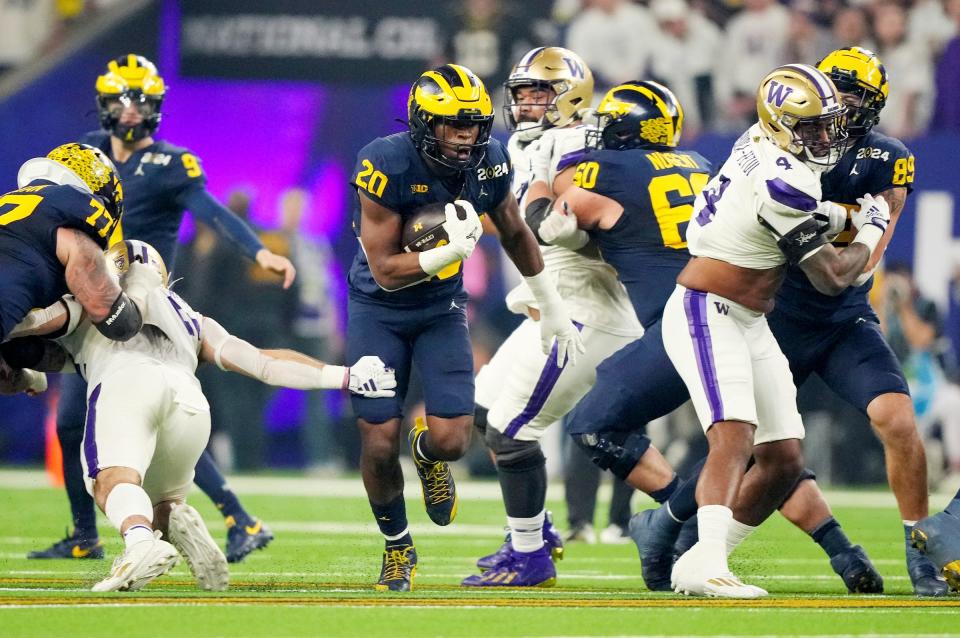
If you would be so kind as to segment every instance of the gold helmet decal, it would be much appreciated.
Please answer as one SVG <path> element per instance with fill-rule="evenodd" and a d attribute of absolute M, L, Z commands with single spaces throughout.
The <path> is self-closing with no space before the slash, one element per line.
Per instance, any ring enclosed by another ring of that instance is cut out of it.
<path fill-rule="evenodd" d="M 493 120 L 492 102 L 482 82 L 472 71 L 460 65 L 447 64 L 423 73 L 412 86 L 408 99 L 408 124 L 411 137 L 420 152 L 440 165 L 457 170 L 466 170 L 478 166 L 485 155 Z M 453 144 L 439 139 L 437 131 L 442 127 L 449 125 L 460 127 L 476 124 L 479 128 L 476 140 L 471 144 Z M 451 157 L 444 149 L 456 151 L 470 150 L 469 157 L 462 159 Z"/>
<path fill-rule="evenodd" d="M 167 287 L 169 278 L 166 266 L 160 254 L 148 243 L 138 240 L 123 240 L 111 246 L 105 253 L 108 264 L 119 277 L 127 272 L 131 263 L 137 261 L 153 268 L 160 274 L 163 286 Z"/>
<path fill-rule="evenodd" d="M 615 86 L 605 94 L 595 112 L 597 119 L 595 128 L 587 132 L 588 146 L 617 150 L 632 148 L 673 148 L 679 144 L 683 121 L 683 110 L 676 96 L 666 86 L 650 81 L 636 81 Z"/>
<path fill-rule="evenodd" d="M 525 139 L 534 139 L 544 128 L 565 126 L 580 119 L 580 111 L 590 107 L 593 95 L 594 80 L 591 70 L 576 53 L 561 47 L 539 47 L 527 52 L 513 68 L 505 84 L 504 115 L 509 129 L 520 132 Z M 544 108 L 542 117 L 536 122 L 523 121 L 519 108 L 517 91 L 524 87 L 541 87 L 552 91 L 553 97 L 539 105 Z"/>
<path fill-rule="evenodd" d="M 810 65 L 791 64 L 776 68 L 765 77 L 759 85 L 756 100 L 760 128 L 768 139 L 781 149 L 796 156 L 812 168 L 823 170 L 834 166 L 842 155 L 848 135 L 844 125 L 846 109 L 840 100 L 837 90 L 830 78 Z"/>
<path fill-rule="evenodd" d="M 851 136 L 858 137 L 866 134 L 879 120 L 879 115 L 884 106 L 889 95 L 889 84 L 886 70 L 877 55 L 866 49 L 859 47 L 848 47 L 834 50 L 817 63 L 817 68 L 831 78 L 840 93 L 848 108 L 848 120 L 847 127 Z"/>
<path fill-rule="evenodd" d="M 159 125 L 161 118 L 160 108 L 167 88 L 153 63 L 144 57 L 132 53 L 112 60 L 108 63 L 106 72 L 97 78 L 96 85 L 98 111 L 102 127 L 125 142 L 133 142 L 151 135 Z M 124 109 L 131 106 L 135 107 L 141 115 L 141 121 L 135 124 L 129 123 L 125 124 L 121 123 L 121 116 Z"/>

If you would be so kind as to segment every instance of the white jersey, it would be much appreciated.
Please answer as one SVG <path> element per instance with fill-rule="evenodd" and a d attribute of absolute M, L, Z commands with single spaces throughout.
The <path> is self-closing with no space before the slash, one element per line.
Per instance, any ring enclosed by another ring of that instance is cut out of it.
<path fill-rule="evenodd" d="M 573 320 L 615 335 L 640 336 L 643 332 L 629 299 L 613 268 L 599 259 L 593 259 L 564 248 L 553 246 L 541 246 L 545 269 L 551 276 Z M 542 134 L 553 138 L 554 143 L 548 178 L 551 184 L 563 170 L 578 163 L 585 153 L 585 137 L 586 127 L 581 125 L 573 128 L 551 129 Z M 529 163 L 525 155 L 536 148 L 540 139 L 523 146 L 517 134 L 513 134 L 507 145 L 514 167 L 514 191 L 522 211 L 525 210 L 530 179 Z M 522 282 L 507 295 L 506 304 L 513 313 L 526 314 L 527 307 L 538 308 L 536 299 L 525 283 Z"/>
<path fill-rule="evenodd" d="M 687 229 L 688 247 L 692 255 L 717 259 L 742 267 L 759 270 L 775 268 L 789 261 L 779 243 L 783 237 L 792 237 L 795 254 L 801 260 L 815 253 L 822 245 L 817 233 L 809 230 L 813 214 L 820 202 L 822 195 L 819 175 L 794 156 L 778 148 L 763 135 L 759 124 L 755 124 L 736 141 L 731 154 L 718 173 L 696 197 L 694 218 Z M 807 251 L 803 249 L 804 243 L 814 249 Z"/>
<path fill-rule="evenodd" d="M 158 285 L 147 296 L 146 307 L 141 309 L 144 325 L 140 333 L 125 342 L 114 341 L 101 334 L 88 319 L 84 319 L 71 334 L 57 340 L 71 355 L 79 371 L 91 387 L 97 384 L 107 375 L 131 364 L 161 364 L 184 373 L 183 377 L 191 377 L 199 390 L 199 384 L 194 377 L 198 362 L 198 355 L 202 338 L 200 334 L 203 318 L 175 293 Z"/>

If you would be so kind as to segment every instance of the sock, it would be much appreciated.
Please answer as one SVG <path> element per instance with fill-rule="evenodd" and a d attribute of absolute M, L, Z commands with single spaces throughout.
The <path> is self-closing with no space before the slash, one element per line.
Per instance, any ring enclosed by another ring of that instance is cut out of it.
<path fill-rule="evenodd" d="M 833 557 L 849 550 L 853 548 L 851 543 L 838 522 L 831 516 L 815 528 L 809 534 L 816 543 L 822 547 L 829 557 Z"/>
<path fill-rule="evenodd" d="M 662 504 L 668 500 L 676 491 L 680 483 L 679 478 L 675 473 L 670 482 L 664 488 L 650 492 L 649 495 L 652 498 L 658 503 Z"/>
<path fill-rule="evenodd" d="M 123 534 L 125 545 L 128 548 L 139 542 L 147 540 L 152 540 L 154 537 L 154 533 L 152 529 L 142 524 L 138 524 L 132 526 L 126 530 Z"/>
<path fill-rule="evenodd" d="M 381 532 L 390 544 L 399 544 L 405 535 L 409 537 L 404 497 L 400 494 L 387 504 L 376 504 L 370 500 L 370 506 Z"/>
<path fill-rule="evenodd" d="M 704 505 L 697 510 L 698 526 L 698 531 L 700 542 L 718 543 L 725 548 L 728 534 L 732 519 L 732 511 L 728 507 L 721 505 Z"/>
<path fill-rule="evenodd" d="M 729 556 L 756 528 L 755 526 L 750 526 L 739 522 L 731 518 L 726 538 L 727 555 Z"/>
<path fill-rule="evenodd" d="M 508 523 L 511 533 L 511 543 L 514 550 L 520 552 L 529 553 L 539 550 L 544 546 L 543 537 L 543 528 L 545 517 L 545 511 L 541 510 L 539 514 L 532 517 L 524 518 L 508 517 Z"/>
<path fill-rule="evenodd" d="M 903 525 L 905 539 L 908 547 L 912 547 L 911 533 L 916 522 L 917 521 L 909 521 L 905 520 L 902 521 Z"/>
<path fill-rule="evenodd" d="M 57 432 L 61 447 L 65 487 L 72 514 L 75 536 L 90 540 L 98 538 L 94 500 L 86 490 L 81 459 L 81 451 L 83 435 L 83 418 L 81 412 L 79 428 L 58 428 Z"/>
<path fill-rule="evenodd" d="M 434 457 L 430 451 L 427 439 L 429 431 L 423 431 L 417 435 L 414 447 L 414 455 L 417 461 L 427 464 L 433 464 L 439 461 Z"/>
<path fill-rule="evenodd" d="M 229 487 L 225 478 L 209 452 L 205 450 L 199 459 L 195 467 L 194 483 L 210 498 L 227 521 L 227 526 L 232 527 L 236 524 L 247 526 L 252 526 L 255 522 L 254 518 L 248 514 L 242 506 L 237 496 Z"/>
<path fill-rule="evenodd" d="M 695 474 L 680 483 L 668 500 L 673 516 L 680 521 L 684 521 L 694 516 L 698 511 L 698 506 L 696 500 L 696 491 L 697 481 L 699 477 L 699 470 Z"/>

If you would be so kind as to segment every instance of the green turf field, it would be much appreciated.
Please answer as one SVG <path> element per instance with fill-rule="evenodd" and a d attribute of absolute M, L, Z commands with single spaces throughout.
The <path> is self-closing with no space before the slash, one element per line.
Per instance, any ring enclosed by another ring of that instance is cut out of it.
<path fill-rule="evenodd" d="M 105 574 L 121 543 L 103 519 L 100 532 L 107 541 L 107 561 L 26 561 L 25 553 L 58 538 L 68 517 L 64 493 L 45 487 L 42 473 L 0 472 L 0 636 L 239 636 L 331 636 L 396 637 L 706 635 L 783 636 L 857 635 L 952 636 L 960 634 L 960 596 L 934 602 L 912 598 L 902 562 L 903 548 L 898 516 L 890 498 L 881 492 L 831 494 L 837 515 L 855 541 L 864 545 L 885 578 L 887 596 L 848 596 L 817 545 L 776 517 L 740 548 L 731 563 L 741 578 L 769 589 L 771 597 L 758 601 L 713 601 L 645 591 L 633 545 L 571 545 L 559 567 L 559 582 L 554 589 L 463 590 L 458 581 L 473 572 L 475 559 L 499 546 L 503 515 L 494 484 L 461 482 L 461 506 L 457 521 L 449 528 L 432 527 L 418 499 L 408 498 L 408 510 L 421 561 L 414 593 L 404 595 L 375 593 L 371 586 L 379 571 L 381 545 L 358 480 L 247 478 L 234 483 L 250 509 L 265 519 L 278 536 L 273 545 L 231 568 L 231 590 L 210 595 L 196 590 L 184 564 L 138 593 L 93 594 L 86 590 Z M 203 513 L 218 541 L 226 536 L 220 517 L 201 493 L 190 500 Z M 563 521 L 562 504 L 552 486 L 549 505 Z"/>

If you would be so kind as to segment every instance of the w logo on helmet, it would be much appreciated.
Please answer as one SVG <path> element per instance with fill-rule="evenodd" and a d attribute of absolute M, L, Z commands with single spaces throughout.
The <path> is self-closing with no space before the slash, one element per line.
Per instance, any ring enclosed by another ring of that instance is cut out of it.
<path fill-rule="evenodd" d="M 564 62 L 566 63 L 572 76 L 577 77 L 581 79 L 585 77 L 585 69 L 584 65 L 581 61 L 573 59 L 569 57 L 563 57 Z"/>
<path fill-rule="evenodd" d="M 781 108 L 786 100 L 793 91 L 793 87 L 786 86 L 776 81 L 770 81 L 768 89 L 767 102 Z"/>

